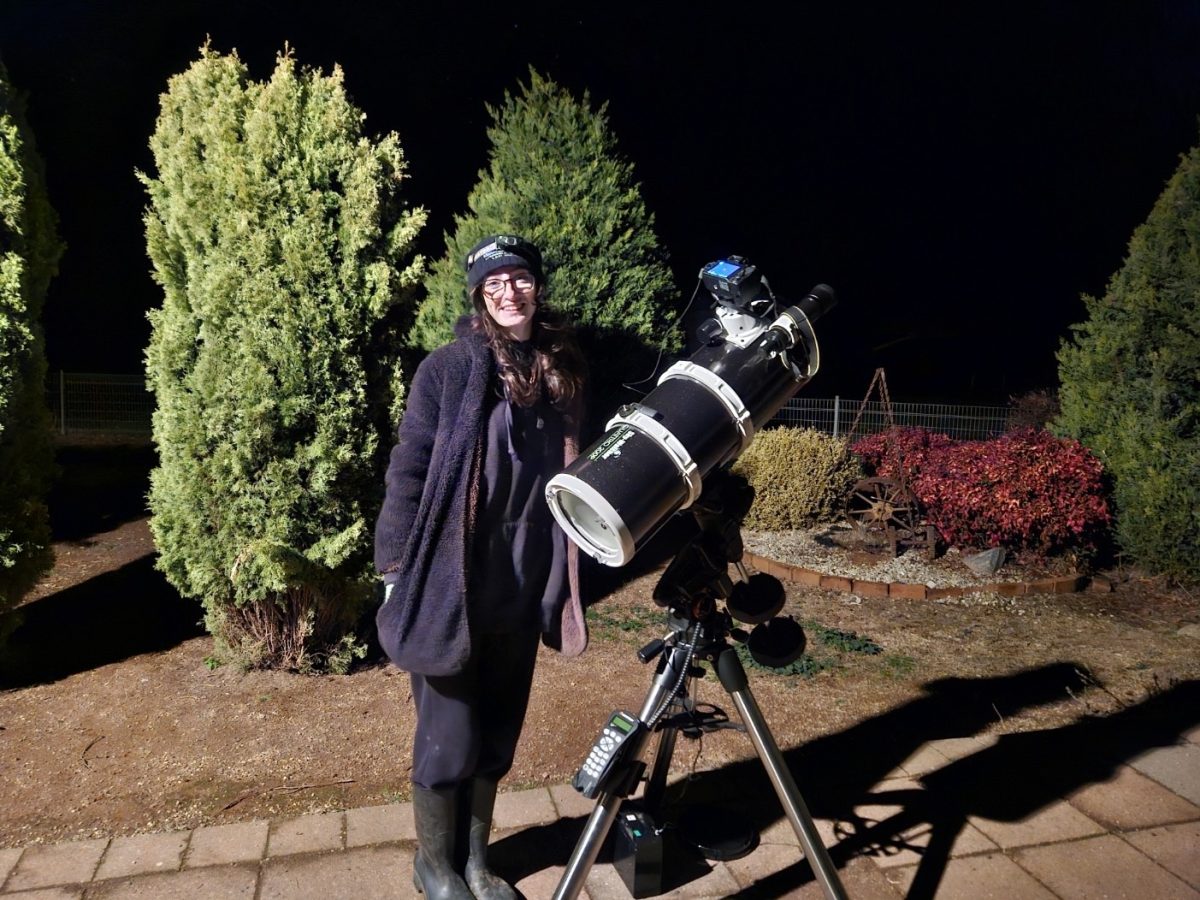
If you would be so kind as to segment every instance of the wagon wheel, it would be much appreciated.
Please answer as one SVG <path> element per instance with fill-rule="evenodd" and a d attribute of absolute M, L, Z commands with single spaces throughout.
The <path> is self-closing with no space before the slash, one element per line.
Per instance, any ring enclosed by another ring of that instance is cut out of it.
<path fill-rule="evenodd" d="M 846 505 L 846 516 L 866 544 L 889 546 L 895 554 L 901 544 L 910 545 L 915 541 L 924 542 L 928 530 L 921 521 L 917 499 L 908 488 L 895 479 L 876 477 L 859 480 L 854 486 Z"/>

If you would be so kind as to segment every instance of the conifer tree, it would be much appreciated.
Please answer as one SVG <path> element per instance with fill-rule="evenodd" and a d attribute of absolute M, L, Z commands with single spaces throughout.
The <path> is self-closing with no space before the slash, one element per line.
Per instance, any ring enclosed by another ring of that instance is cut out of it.
<path fill-rule="evenodd" d="M 1083 297 L 1088 316 L 1058 350 L 1061 412 L 1054 426 L 1059 433 L 1076 438 L 1096 452 L 1112 476 L 1120 545 L 1134 560 L 1150 570 L 1190 581 L 1200 580 L 1200 222 L 1200 149 L 1198 145 L 1185 154 L 1145 222 L 1134 231 L 1123 266 L 1113 275 L 1102 298 Z"/>
<path fill-rule="evenodd" d="M 6 68 L 0 62 L 0 641 L 16 622 L 8 613 L 52 562 L 48 512 L 45 500 L 54 471 L 50 421 L 44 398 L 46 367 L 41 315 L 47 289 L 64 248 L 57 235 L 57 218 L 46 195 L 43 168 L 24 114 L 24 104 L 10 83 Z"/>
<path fill-rule="evenodd" d="M 647 210 L 631 164 L 621 156 L 607 119 L 607 104 L 594 108 L 586 91 L 578 101 L 570 92 L 531 69 L 529 82 L 515 95 L 506 91 L 501 107 L 486 106 L 493 121 L 487 132 L 491 145 L 489 164 L 468 196 L 469 213 L 455 216 L 453 231 L 445 235 L 446 253 L 432 264 L 410 340 L 427 351 L 451 339 L 456 319 L 470 310 L 465 290 L 464 256 L 479 239 L 492 233 L 522 233 L 540 247 L 547 265 L 550 303 L 577 325 L 591 367 L 593 416 L 607 416 L 625 396 L 620 384 L 648 377 L 660 348 L 669 353 L 680 346 L 679 330 L 672 325 L 678 313 L 678 296 L 668 264 L 668 256 L 654 233 L 654 216 Z"/>
<path fill-rule="evenodd" d="M 340 68 L 327 75 L 301 66 L 285 51 L 268 82 L 252 81 L 237 54 L 221 55 L 206 45 L 190 68 L 170 79 L 151 142 L 157 174 L 139 176 L 150 196 L 145 221 L 149 257 L 164 295 L 162 308 L 151 312 L 152 335 L 146 354 L 147 380 L 157 399 L 153 426 L 159 457 L 149 496 L 159 567 L 183 595 L 202 600 L 219 655 L 244 665 L 342 668 L 359 648 L 352 635 L 372 586 L 371 535 L 380 500 L 393 414 L 401 395 L 396 314 L 422 276 L 422 261 L 410 249 L 426 215 L 405 205 L 400 194 L 406 164 L 396 135 L 373 139 L 363 134 L 363 115 L 347 97 Z"/>

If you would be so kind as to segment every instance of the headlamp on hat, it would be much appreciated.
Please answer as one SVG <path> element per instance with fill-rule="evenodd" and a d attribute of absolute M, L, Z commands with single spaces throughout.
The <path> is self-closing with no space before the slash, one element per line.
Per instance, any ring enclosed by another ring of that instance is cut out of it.
<path fill-rule="evenodd" d="M 520 236 L 503 234 L 486 237 L 473 247 L 466 257 L 465 262 L 468 291 L 473 291 L 492 272 L 503 267 L 518 266 L 528 269 L 539 283 L 543 282 L 542 260 L 541 253 L 531 242 Z"/>

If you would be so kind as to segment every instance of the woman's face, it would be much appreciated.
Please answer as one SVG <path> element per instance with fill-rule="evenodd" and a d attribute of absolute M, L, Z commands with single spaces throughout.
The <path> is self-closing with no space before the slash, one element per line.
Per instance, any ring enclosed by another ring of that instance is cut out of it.
<path fill-rule="evenodd" d="M 505 266 L 490 272 L 482 283 L 481 289 L 485 306 L 491 318 L 515 340 L 526 341 L 532 336 L 533 320 L 536 307 L 537 282 L 528 269 L 518 266 Z"/>

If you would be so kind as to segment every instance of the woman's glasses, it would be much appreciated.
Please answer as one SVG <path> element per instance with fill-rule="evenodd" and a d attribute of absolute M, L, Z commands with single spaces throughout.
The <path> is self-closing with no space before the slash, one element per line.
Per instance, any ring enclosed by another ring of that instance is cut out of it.
<path fill-rule="evenodd" d="M 491 277 L 484 280 L 483 285 L 483 293 L 488 299 L 497 300 L 503 297 L 507 285 L 511 284 L 515 292 L 522 294 L 532 291 L 535 285 L 535 279 L 531 274 L 523 273 L 509 278 Z"/>

